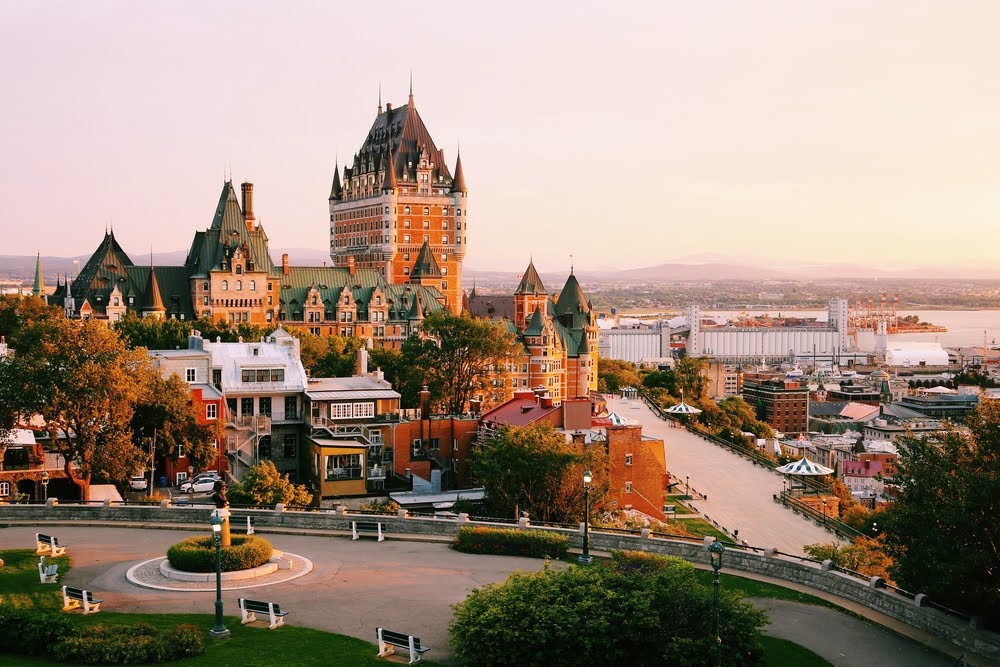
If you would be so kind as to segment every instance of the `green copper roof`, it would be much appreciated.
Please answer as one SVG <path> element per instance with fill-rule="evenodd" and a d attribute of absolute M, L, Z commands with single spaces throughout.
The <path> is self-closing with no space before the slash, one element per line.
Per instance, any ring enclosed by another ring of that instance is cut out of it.
<path fill-rule="evenodd" d="M 529 261 L 529 265 L 525 271 L 517 288 L 514 294 L 546 294 L 546 291 L 538 274 L 533 264 L 533 261 Z"/>

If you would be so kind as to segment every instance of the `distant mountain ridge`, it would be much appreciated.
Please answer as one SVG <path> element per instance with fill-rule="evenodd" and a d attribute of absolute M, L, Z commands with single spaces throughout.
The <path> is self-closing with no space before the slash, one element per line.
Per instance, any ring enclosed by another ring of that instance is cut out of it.
<path fill-rule="evenodd" d="M 582 282 L 656 283 L 686 281 L 776 281 L 854 279 L 870 280 L 889 279 L 1000 280 L 1000 266 L 992 265 L 965 267 L 938 266 L 923 268 L 886 269 L 855 263 L 793 263 L 785 261 L 772 266 L 727 262 L 716 256 L 697 256 L 653 266 L 622 269 L 578 269 L 574 272 Z M 0 281 L 28 284 L 33 280 L 36 257 L 28 255 L 0 255 Z M 82 255 L 73 257 L 42 256 L 43 274 L 47 285 L 54 285 L 57 279 L 75 276 L 91 255 Z M 477 283 L 487 286 L 516 284 L 520 277 L 520 271 L 480 270 L 468 265 L 463 270 L 467 290 Z M 275 264 L 280 264 L 282 255 L 288 253 L 291 266 L 316 266 L 331 265 L 332 260 L 326 251 L 307 248 L 274 249 L 271 254 Z M 187 250 L 152 253 L 153 266 L 180 266 L 186 260 Z M 555 291 L 561 289 L 566 273 L 539 273 L 549 289 Z M 149 261 L 149 254 L 129 253 L 136 264 Z"/>

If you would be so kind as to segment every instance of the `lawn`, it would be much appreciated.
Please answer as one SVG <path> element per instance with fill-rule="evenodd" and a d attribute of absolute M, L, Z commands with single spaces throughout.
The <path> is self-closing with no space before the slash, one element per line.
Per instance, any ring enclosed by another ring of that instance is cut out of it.
<path fill-rule="evenodd" d="M 207 640 L 204 655 L 168 664 L 199 665 L 239 665 L 243 667 L 271 666 L 275 664 L 314 665 L 318 666 L 331 664 L 384 666 L 393 663 L 378 658 L 375 644 L 354 638 L 301 627 L 286 625 L 273 631 L 261 626 L 242 626 L 238 617 L 226 617 L 225 624 L 232 634 L 227 640 Z M 33 608 L 43 611 L 57 611 L 62 607 L 59 584 L 39 584 L 37 569 L 38 557 L 30 550 L 8 550 L 0 552 L 5 564 L 0 570 L 0 608 Z M 163 630 L 181 623 L 189 623 L 208 630 L 214 626 L 214 616 L 207 614 L 126 614 L 111 611 L 102 611 L 95 615 L 69 614 L 72 621 L 80 626 L 99 624 L 117 626 L 145 622 Z M 766 667 L 789 667 L 808 664 L 822 666 L 830 664 L 804 647 L 765 635 L 762 639 L 767 651 Z M 777 598 L 815 604 L 826 604 L 818 598 L 773 585 L 726 574 L 723 585 L 730 590 L 738 590 L 747 596 Z M 43 659 L 3 654 L 3 665 L 12 667 L 66 664 Z M 48 561 L 59 564 L 60 579 L 70 567 L 70 557 L 60 556 Z M 711 571 L 697 571 L 699 580 L 710 586 Z M 440 664 L 425 660 L 428 667 Z"/>

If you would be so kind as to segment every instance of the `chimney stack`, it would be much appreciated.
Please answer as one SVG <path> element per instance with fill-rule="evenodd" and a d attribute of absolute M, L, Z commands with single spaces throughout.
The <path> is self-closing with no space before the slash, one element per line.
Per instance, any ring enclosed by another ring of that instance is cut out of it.
<path fill-rule="evenodd" d="M 249 182 L 243 182 L 241 186 L 242 190 L 242 204 L 244 216 L 244 220 L 248 230 L 252 231 L 255 225 L 255 216 L 253 210 L 253 184 Z"/>
<path fill-rule="evenodd" d="M 419 393 L 419 401 L 421 413 L 421 420 L 430 420 L 430 393 L 427 385 L 423 385 Z"/>
<path fill-rule="evenodd" d="M 282 273 L 285 277 L 289 275 L 289 257 L 287 253 L 282 253 Z"/>
<path fill-rule="evenodd" d="M 350 276 L 355 276 L 355 259 L 353 255 L 352 256 L 348 256 L 347 261 L 347 266 Z"/>

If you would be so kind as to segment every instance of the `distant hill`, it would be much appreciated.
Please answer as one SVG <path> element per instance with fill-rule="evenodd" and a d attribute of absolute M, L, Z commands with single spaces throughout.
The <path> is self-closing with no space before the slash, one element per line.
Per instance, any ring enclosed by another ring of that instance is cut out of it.
<path fill-rule="evenodd" d="M 750 281 L 829 280 L 838 279 L 861 280 L 897 279 L 910 280 L 980 280 L 1000 279 L 1000 266 L 994 265 L 956 267 L 947 266 L 889 269 L 854 263 L 797 263 L 785 261 L 766 265 L 728 262 L 717 256 L 691 256 L 680 261 L 645 267 L 622 269 L 578 269 L 575 274 L 584 283 L 633 284 L 687 281 Z M 521 275 L 519 271 L 496 271 L 480 270 L 467 265 L 464 270 L 465 281 L 469 289 L 474 285 L 492 289 L 507 289 L 517 285 Z M 0 282 L 30 285 L 34 275 L 35 256 L 0 255 Z M 90 255 L 71 257 L 41 257 L 45 282 L 50 287 L 64 276 L 75 276 Z M 298 266 L 315 266 L 332 265 L 327 251 L 307 248 L 272 249 L 272 261 L 280 265 L 282 254 L 288 253 L 290 264 Z M 174 266 L 183 264 L 187 251 L 180 250 L 153 254 L 153 265 Z M 548 291 L 559 291 L 566 280 L 566 273 L 540 273 Z M 147 262 L 149 256 L 141 253 L 129 253 L 136 264 Z"/>

